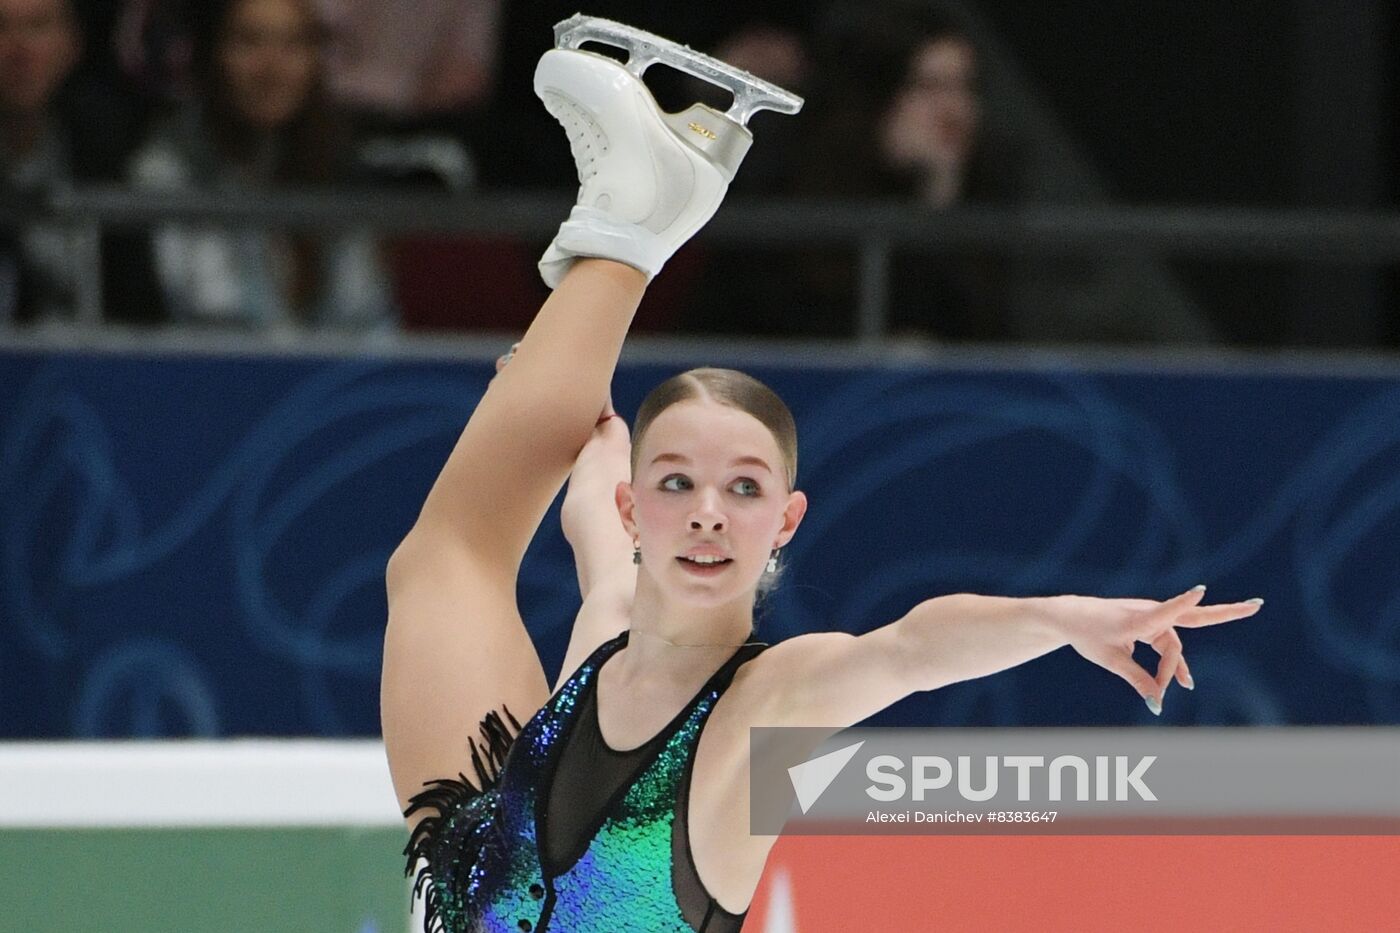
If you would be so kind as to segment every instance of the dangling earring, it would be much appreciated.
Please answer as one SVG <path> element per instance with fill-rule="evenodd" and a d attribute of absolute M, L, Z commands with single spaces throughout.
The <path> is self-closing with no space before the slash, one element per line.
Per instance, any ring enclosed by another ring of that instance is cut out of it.
<path fill-rule="evenodd" d="M 778 566 L 777 556 L 780 549 L 774 548 L 766 565 L 766 572 L 769 574 L 773 574 L 777 572 Z"/>
<path fill-rule="evenodd" d="M 633 561 L 634 565 L 640 565 L 642 561 L 641 560 L 640 547 L 639 542 L 634 541 L 634 548 Z"/>

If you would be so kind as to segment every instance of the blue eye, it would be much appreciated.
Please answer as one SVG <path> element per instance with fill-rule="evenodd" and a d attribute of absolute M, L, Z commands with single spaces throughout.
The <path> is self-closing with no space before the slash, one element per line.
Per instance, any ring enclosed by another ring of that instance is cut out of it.
<path fill-rule="evenodd" d="M 670 491 L 682 491 L 691 487 L 689 479 L 682 475 L 676 474 L 672 474 L 661 481 L 661 488 Z"/>
<path fill-rule="evenodd" d="M 734 483 L 732 488 L 738 490 L 740 495 L 747 496 L 756 496 L 760 494 L 760 489 L 756 481 L 747 478 L 738 480 Z"/>

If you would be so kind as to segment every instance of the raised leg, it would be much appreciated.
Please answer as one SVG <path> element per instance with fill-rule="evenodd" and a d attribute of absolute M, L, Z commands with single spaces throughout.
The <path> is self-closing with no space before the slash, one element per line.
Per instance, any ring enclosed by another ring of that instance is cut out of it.
<path fill-rule="evenodd" d="M 649 277 L 714 213 L 727 187 L 729 173 L 674 129 L 640 81 L 611 59 L 585 52 L 553 50 L 545 55 L 536 74 L 536 92 L 569 132 L 581 184 L 578 204 L 541 261 L 541 272 L 554 291 L 520 342 L 511 363 L 489 386 L 428 495 L 415 526 L 396 551 L 387 572 L 390 608 L 381 696 L 384 737 L 396 788 L 403 805 L 428 781 L 470 773 L 466 743 L 483 717 L 504 705 L 523 723 L 549 696 L 544 674 L 515 604 L 516 575 L 525 549 L 591 433 L 604 402 L 624 338 Z"/>

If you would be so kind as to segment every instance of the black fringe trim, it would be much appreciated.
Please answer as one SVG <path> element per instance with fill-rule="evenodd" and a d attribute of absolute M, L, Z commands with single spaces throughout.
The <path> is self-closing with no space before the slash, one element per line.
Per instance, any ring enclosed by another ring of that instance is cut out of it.
<path fill-rule="evenodd" d="M 428 933 L 445 933 L 439 890 L 430 880 L 439 845 L 452 817 L 470 802 L 495 789 L 511 745 L 522 727 L 506 706 L 501 704 L 509 725 L 493 709 L 479 723 L 480 744 L 473 738 L 469 738 L 472 763 L 477 779 L 477 787 L 471 786 L 464 774 L 458 773 L 459 780 L 447 779 L 425 782 L 425 789 L 410 798 L 410 805 L 404 812 L 405 819 L 428 807 L 436 810 L 435 815 L 425 816 L 415 827 L 403 853 L 407 858 L 405 877 L 411 876 L 419 861 L 427 862 L 416 875 L 412 897 L 424 897 L 424 930 Z"/>

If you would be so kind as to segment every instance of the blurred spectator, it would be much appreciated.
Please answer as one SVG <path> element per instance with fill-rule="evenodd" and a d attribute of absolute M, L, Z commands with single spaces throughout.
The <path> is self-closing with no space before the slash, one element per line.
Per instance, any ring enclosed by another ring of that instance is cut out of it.
<path fill-rule="evenodd" d="M 404 117 L 479 109 L 493 90 L 502 0 L 318 0 L 337 38 L 328 61 L 329 85 L 338 96 L 362 108 L 385 115 Z"/>
<path fill-rule="evenodd" d="M 774 117 L 755 128 L 756 144 L 735 188 L 811 200 L 891 198 L 937 211 L 962 205 L 1017 202 L 1024 195 L 1019 148 L 984 121 L 976 52 L 966 34 L 936 12 L 911 12 L 883 4 L 847 4 L 828 10 L 809 41 L 796 31 L 775 31 L 763 23 L 744 27 L 722 45 L 723 54 L 738 56 L 743 66 L 808 98 L 798 119 Z M 793 337 L 837 337 L 854 335 L 859 278 L 854 248 L 812 244 L 798 248 L 713 251 L 705 283 L 686 315 L 687 330 Z M 997 339 L 1009 336 L 1011 269 L 993 256 L 895 253 L 888 302 L 892 333 L 956 339 Z M 756 166 L 755 184 L 743 184 Z"/>
<path fill-rule="evenodd" d="M 876 193 L 898 195 L 937 211 L 962 205 L 1013 204 L 1025 198 L 1020 155 L 1010 141 L 989 130 L 985 123 L 977 52 L 969 37 L 952 24 L 927 32 L 907 56 L 902 82 L 879 117 Z M 1015 277 L 1006 260 L 993 255 L 897 254 L 892 268 L 891 323 L 893 332 L 957 339 L 1005 339 L 1012 336 L 1011 289 Z"/>
<path fill-rule="evenodd" d="M 753 20 L 742 25 L 720 42 L 713 53 L 720 59 L 795 93 L 807 93 L 812 63 L 807 43 L 797 24 L 766 18 Z M 790 116 L 761 112 L 754 120 L 754 131 L 762 140 L 746 155 L 743 170 L 736 178 L 731 189 L 737 192 L 769 195 L 791 191 L 791 176 L 796 166 L 798 151 L 806 142 L 801 122 Z"/>
<path fill-rule="evenodd" d="M 984 57 L 960 21 L 931 5 L 920 12 L 903 3 L 834 0 L 816 34 L 824 89 L 813 112 L 825 145 L 800 174 L 815 192 L 895 197 L 931 211 L 1094 199 L 1094 183 L 1078 184 L 1064 149 L 1018 123 L 1028 104 L 984 97 Z M 891 266 L 890 311 L 894 333 L 954 340 L 1026 340 L 1042 342 L 1202 342 L 1212 339 L 1213 330 L 1148 256 L 1062 258 L 1002 252 L 950 251 L 933 243 L 896 252 Z M 839 296 L 851 302 L 856 281 L 852 260 L 812 264 L 826 282 L 813 298 L 817 308 Z M 999 128 L 992 115 L 1019 121 Z"/>
<path fill-rule="evenodd" d="M 70 183 L 69 159 L 53 105 L 58 91 L 77 61 L 80 44 L 75 21 L 67 0 L 0 0 L 0 164 L 4 170 L 3 183 L 11 192 L 39 194 Z M 79 250 L 76 231 L 44 224 L 11 236 L 0 277 L 8 281 L 6 317 L 50 317 L 70 314 L 77 295 L 76 270 L 71 260 Z"/>
<path fill-rule="evenodd" d="M 280 186 L 326 186 L 347 180 L 354 174 L 352 136 L 346 123 L 329 104 L 324 85 L 326 31 L 311 0 L 227 0 L 217 5 L 195 28 L 191 65 L 198 97 L 168 118 L 133 162 L 132 177 L 138 185 L 151 189 L 270 193 Z M 366 233 L 315 236 L 268 231 L 169 226 L 154 232 L 156 266 L 171 315 L 175 320 L 254 327 L 385 328 L 393 324 L 390 293 L 375 241 Z"/>
<path fill-rule="evenodd" d="M 850 319 L 850 302 L 834 301 L 827 305 L 811 299 L 822 288 L 821 271 L 828 258 L 811 249 L 747 247 L 737 248 L 720 244 L 703 235 L 679 253 L 677 259 L 696 254 L 703 267 L 697 287 L 679 299 L 684 308 L 678 326 L 687 332 L 776 336 L 832 336 L 844 333 Z M 769 10 L 741 23 L 714 47 L 716 57 L 809 99 L 800 118 L 760 111 L 749 123 L 756 139 L 731 187 L 731 203 L 747 197 L 791 197 L 811 194 L 806 174 L 813 147 L 824 135 L 811 118 L 814 61 L 805 33 L 807 11 L 793 11 L 781 16 Z M 693 101 L 702 89 L 693 82 L 687 89 Z"/>
<path fill-rule="evenodd" d="M 512 98 L 494 113 L 506 5 L 500 0 L 319 0 L 336 33 L 329 65 L 331 87 L 354 106 L 375 137 L 360 153 L 366 168 L 377 181 L 469 197 L 489 170 L 512 172 L 515 161 L 505 140 L 511 134 L 530 92 Z M 410 234 L 391 238 L 389 262 L 404 328 L 413 330 L 457 329 L 524 330 L 545 294 L 534 265 L 541 247 L 505 237 Z M 531 68 L 549 41 L 547 31 L 526 57 Z"/>
<path fill-rule="evenodd" d="M 83 45 L 70 0 L 0 0 L 0 197 L 37 201 L 70 188 L 75 182 L 111 179 L 113 165 L 121 165 L 132 130 L 125 107 L 97 86 L 75 87 L 70 79 Z M 159 316 L 141 240 L 128 236 L 109 236 L 95 241 L 96 232 L 53 223 L 39 223 L 0 233 L 0 322 L 32 322 L 73 318 L 82 286 L 105 293 L 111 316 L 123 321 L 144 321 Z M 104 264 L 97 269 L 85 261 L 101 245 Z M 101 273 L 100 282 L 83 283 L 80 276 Z"/>
<path fill-rule="evenodd" d="M 468 198 L 480 183 L 480 155 L 494 151 L 520 108 L 517 101 L 502 116 L 486 113 L 495 87 L 502 3 L 498 0 L 411 0 L 318 0 L 330 19 L 335 39 L 329 61 L 331 87 L 354 106 L 370 138 L 358 153 L 365 175 L 381 185 Z M 540 248 L 514 238 L 408 233 L 385 238 L 387 260 L 402 325 L 407 330 L 485 330 L 524 331 L 546 293 L 534 265 Z"/>
<path fill-rule="evenodd" d="M 639 309 L 634 328 L 643 331 L 669 332 L 771 334 L 791 320 L 792 295 L 782 289 L 786 279 L 776 267 L 790 265 L 791 249 L 779 256 L 749 247 L 734 249 L 703 236 L 682 248 L 668 265 L 666 276 L 658 279 Z M 735 66 L 796 93 L 804 94 L 810 74 L 810 57 L 799 24 L 806 14 L 767 9 L 760 14 L 751 12 L 706 51 Z M 770 197 L 791 194 L 802 148 L 809 143 L 803 125 L 789 116 L 762 112 L 749 122 L 756 139 L 731 187 L 730 202 L 749 196 Z M 680 111 L 699 101 L 724 112 L 733 100 L 730 92 L 695 77 L 683 80 L 663 66 L 655 66 L 646 72 L 647 82 L 665 110 Z"/>
<path fill-rule="evenodd" d="M 110 53 L 119 72 L 151 97 L 167 99 L 184 99 L 193 95 L 192 63 L 193 43 L 191 24 L 195 8 L 193 0 L 125 0 L 114 25 Z"/>
<path fill-rule="evenodd" d="M 943 208 L 964 200 L 1003 199 L 1015 190 L 1014 179 L 1002 174 L 1008 166 L 987 163 L 988 153 L 996 154 L 985 138 L 976 52 L 969 38 L 951 28 L 923 39 L 909 57 L 904 80 L 880 122 L 880 140 L 884 166 L 905 175 L 906 193 L 912 193 L 930 207 Z"/>

